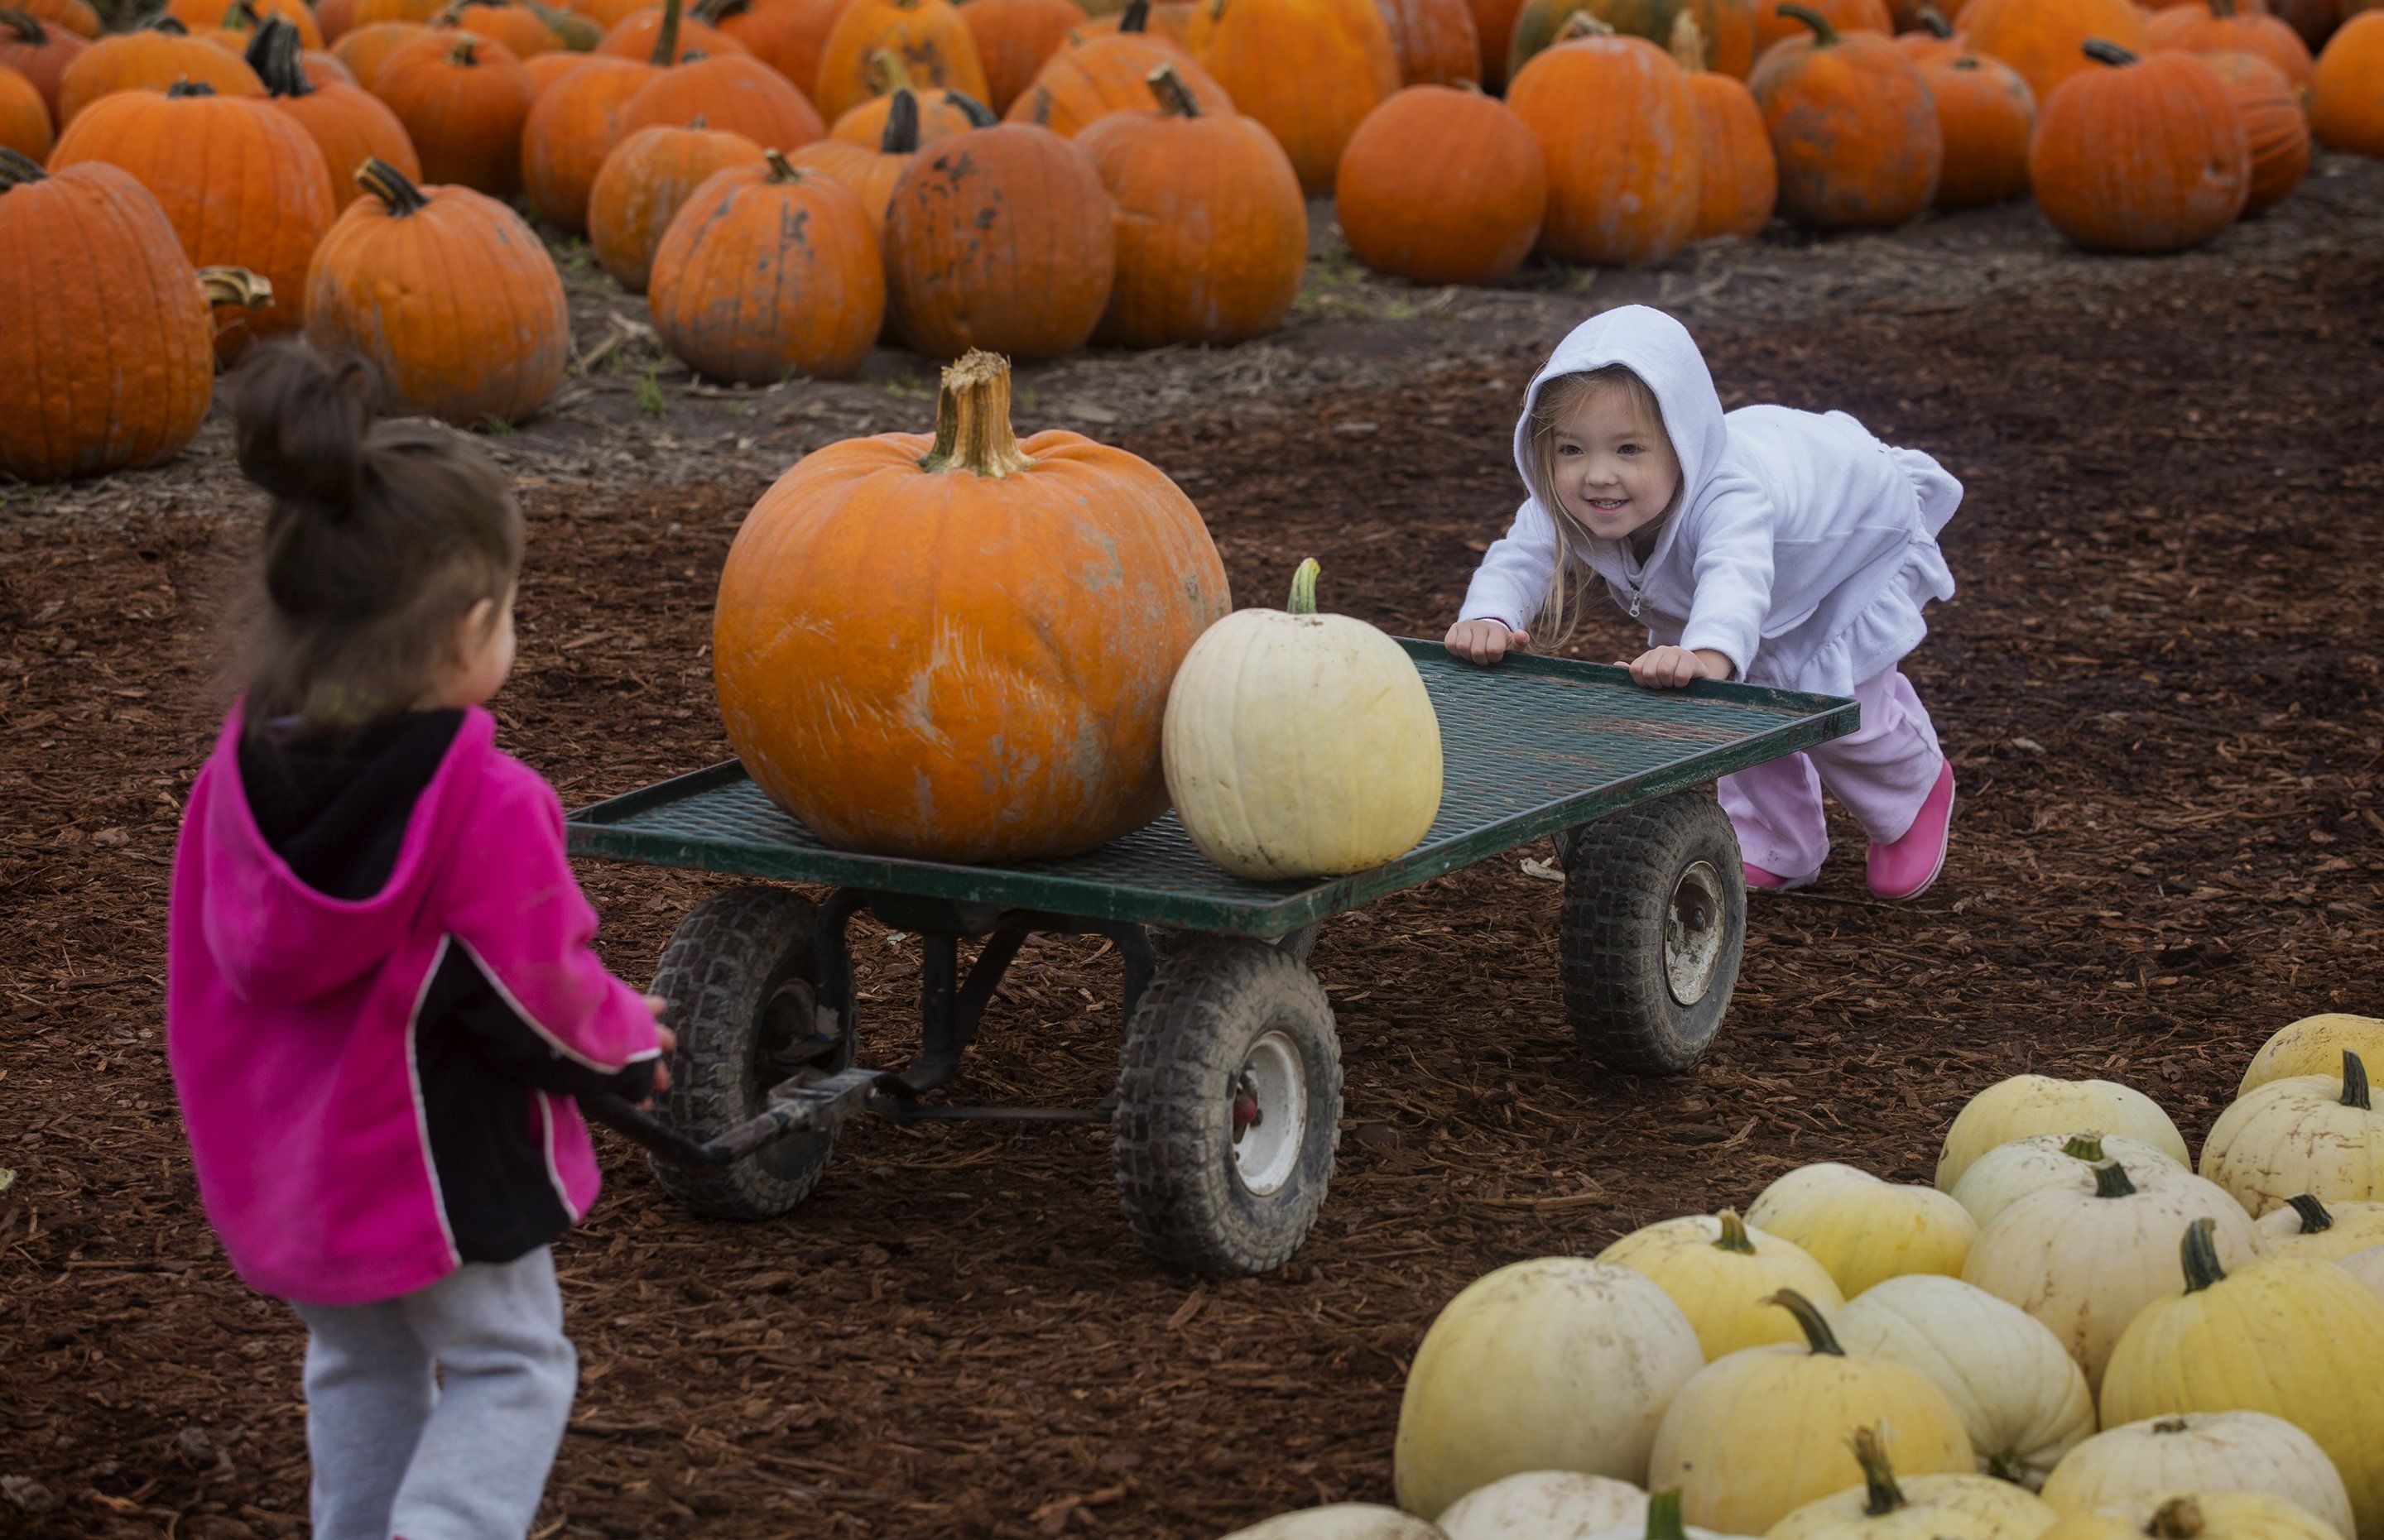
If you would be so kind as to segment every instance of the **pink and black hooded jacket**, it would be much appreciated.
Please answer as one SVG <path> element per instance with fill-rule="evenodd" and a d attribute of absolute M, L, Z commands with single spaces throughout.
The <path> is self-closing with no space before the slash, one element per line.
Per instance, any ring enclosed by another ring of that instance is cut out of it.
<path fill-rule="evenodd" d="M 612 1090 L 637 1100 L 649 1091 L 659 1048 L 652 1016 L 638 992 L 611 977 L 590 948 L 597 923 L 565 861 L 560 800 L 534 771 L 494 748 L 492 719 L 478 708 L 404 716 L 337 757 L 244 742 L 236 708 L 193 785 L 177 848 L 169 915 L 166 1042 L 206 1211 L 239 1274 L 263 1292 L 331 1305 L 385 1300 L 423 1287 L 467 1262 L 508 1262 L 553 1240 L 588 1212 L 600 1185 L 589 1137 L 573 1097 Z"/>

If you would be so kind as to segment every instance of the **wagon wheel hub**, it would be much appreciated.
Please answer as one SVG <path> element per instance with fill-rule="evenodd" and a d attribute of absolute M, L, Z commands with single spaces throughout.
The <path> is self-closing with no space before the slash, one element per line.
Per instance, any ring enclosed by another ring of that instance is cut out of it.
<path fill-rule="evenodd" d="M 1724 947 L 1723 891 L 1720 876 L 1712 864 L 1701 860 L 1691 864 L 1677 881 L 1666 908 L 1663 961 L 1668 989 L 1675 1001 L 1685 1007 L 1698 1004 L 1712 987 Z"/>
<path fill-rule="evenodd" d="M 1308 1092 L 1306 1066 L 1294 1041 L 1281 1030 L 1269 1030 L 1253 1043 L 1232 1084 L 1229 1115 L 1233 1162 L 1245 1189 L 1261 1198 L 1281 1189 L 1295 1173 L 1306 1131 Z"/>

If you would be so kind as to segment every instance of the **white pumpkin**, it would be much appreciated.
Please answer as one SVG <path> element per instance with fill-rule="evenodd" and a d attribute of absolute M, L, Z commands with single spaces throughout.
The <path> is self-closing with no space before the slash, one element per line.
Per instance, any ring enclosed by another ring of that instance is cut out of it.
<path fill-rule="evenodd" d="M 1856 1167 L 1836 1163 L 1820 1163 L 1793 1170 L 1772 1182 L 1747 1210 L 1747 1222 L 1800 1247 L 1827 1270 L 1844 1297 L 1855 1297 L 1885 1277 L 1918 1273 L 1957 1275 L 1979 1231 L 1967 1210 L 1945 1194 L 1925 1186 L 1890 1183 Z"/>
<path fill-rule="evenodd" d="M 2285 1204 L 2296 1194 L 2310 1193 L 2328 1204 L 2384 1201 L 2384 1115 L 2373 1108 L 2365 1064 L 2354 1052 L 2344 1050 L 2341 1078 L 2291 1077 L 2260 1086 L 2228 1107 L 2213 1126 L 2203 1152 L 2201 1175 L 2229 1190 L 2257 1218 Z"/>
<path fill-rule="evenodd" d="M 2121 1162 L 2140 1186 L 2150 1184 L 2161 1169 L 2190 1173 L 2188 1166 L 2157 1144 L 2127 1136 L 2074 1135 L 2038 1134 L 2000 1144 L 1975 1160 L 1953 1186 L 1952 1194 L 1983 1228 L 2013 1201 L 2045 1187 L 2067 1187 L 2090 1192 L 2096 1185 L 2092 1166 L 2108 1158 Z"/>
<path fill-rule="evenodd" d="M 1648 1504 L 1647 1495 L 1628 1482 L 1570 1472 L 1527 1472 L 1501 1478 L 1468 1494 L 1440 1514 L 1436 1522 L 1449 1540 L 1583 1540 L 1608 1530 L 1622 1526 L 1636 1534 L 1645 1527 Z"/>
<path fill-rule="evenodd" d="M 2380 1300 L 2384 1300 L 2384 1245 L 2378 1245 L 2353 1254 L 2339 1261 L 2338 1265 L 2369 1288 Z"/>
<path fill-rule="evenodd" d="M 2172 1491 L 2154 1499 L 2124 1508 L 2108 1508 L 2087 1513 L 2065 1513 L 2040 1540 L 2350 1540 L 2302 1506 L 2268 1494 L 2234 1491 Z"/>
<path fill-rule="evenodd" d="M 2290 1499 L 2333 1526 L 2343 1537 L 2353 1534 L 2353 1509 L 2345 1484 L 2333 1463 L 2311 1436 L 2291 1423 L 2267 1412 L 2239 1410 L 2174 1413 L 2113 1427 L 2081 1442 L 2064 1458 L 2042 1489 L 2043 1499 L 2064 1513 L 2143 1507 L 2167 1493 L 2184 1490 L 2262 1492 Z"/>
<path fill-rule="evenodd" d="M 2254 1257 L 2259 1247 L 2249 1215 L 2224 1190 L 2206 1181 L 2182 1175 L 2139 1189 L 2122 1165 L 2113 1161 L 2098 1168 L 2098 1190 L 2082 1194 L 2065 1189 L 2044 1189 L 2006 1207 L 1981 1233 L 1962 1273 L 1963 1279 L 2022 1309 L 2050 1328 L 2098 1389 L 2110 1355 L 2123 1331 L 2145 1305 L 2178 1292 L 2179 1240 L 2193 1219 L 2211 1218 L 2220 1262 L 2230 1266 Z"/>
<path fill-rule="evenodd" d="M 1224 1540 L 1446 1540 L 1442 1531 L 1432 1523 L 1393 1508 L 1372 1504 L 1342 1503 L 1282 1514 L 1229 1534 Z"/>
<path fill-rule="evenodd" d="M 2023 1074 L 2005 1079 L 1975 1095 L 1956 1116 L 1946 1136 L 1936 1176 L 1936 1187 L 1949 1192 L 1972 1163 L 1998 1145 L 2037 1134 L 2068 1135 L 2086 1132 L 2124 1135 L 2156 1144 L 2182 1166 L 2192 1162 L 2183 1139 L 2165 1112 L 2142 1093 L 2117 1082 L 2096 1079 L 2070 1081 Z"/>
<path fill-rule="evenodd" d="M 1352 618 L 1314 613 L 1315 561 L 1300 565 L 1287 610 L 1243 610 L 1217 622 L 1193 645 L 1174 677 L 1163 721 L 1162 758 L 1166 783 L 1186 833 L 1205 856 L 1234 874 L 1257 881 L 1340 875 L 1376 867 L 1413 847 L 1429 832 L 1442 798 L 1443 763 L 1437 718 L 1416 666 L 1398 644 L 1375 627 Z"/>
<path fill-rule="evenodd" d="M 1680 1306 L 1696 1332 L 1708 1362 L 1744 1347 L 1804 1340 L 1793 1315 L 1764 1301 L 1782 1287 L 1794 1289 L 1828 1312 L 1843 1304 L 1843 1295 L 1826 1270 L 1798 1246 L 1745 1224 L 1735 1212 L 1726 1211 L 1717 1216 L 1695 1215 L 1663 1221 L 1627 1234 L 1600 1252 L 1598 1260 L 1630 1267 L 1655 1281 Z"/>
<path fill-rule="evenodd" d="M 1415 1513 L 1436 1513 L 1491 1481 L 1521 1472 L 1567 1470 L 1644 1484 L 1658 1426 L 1678 1389 L 1706 1365 L 1695 1331 L 1677 1305 L 1655 1283 L 1628 1268 L 1579 1257 L 1548 1257 L 1509 1264 L 1476 1280 L 1442 1309 L 1416 1351 L 1405 1386 L 1394 1453 L 1395 1487 L 1399 1507 Z"/>
<path fill-rule="evenodd" d="M 2295 1254 L 2338 1262 L 2368 1248 L 2384 1245 L 2384 1202 L 2368 1201 L 2326 1204 L 2311 1194 L 2296 1194 L 2283 1206 L 2261 1217 L 2254 1225 L 2266 1253 Z"/>
<path fill-rule="evenodd" d="M 1808 1503 L 1788 1513 L 1767 1531 L 1765 1540 L 2033 1540 L 2058 1519 L 2057 1511 L 2020 1486 L 1991 1476 L 1964 1473 L 1924 1475 L 1899 1479 L 1887 1460 L 1875 1428 L 1858 1429 L 1852 1443 L 1864 1482 Z"/>
<path fill-rule="evenodd" d="M 2384 1064 L 2384 1019 L 2341 1013 L 2324 1013 L 2299 1019 L 2276 1032 L 2254 1057 L 2237 1090 L 2238 1099 L 2271 1080 L 2298 1076 L 2334 1076 L 2340 1073 L 2340 1054 L 2345 1048 L 2357 1053 L 2369 1064 Z"/>
<path fill-rule="evenodd" d="M 2086 1376 L 2048 1327 L 2019 1308 L 1958 1279 L 1926 1274 L 1884 1279 L 1837 1312 L 1831 1324 L 1847 1352 L 1901 1361 L 1928 1378 L 1945 1393 L 1962 1417 L 1983 1472 L 2034 1490 L 2040 1486 L 2067 1452 L 2095 1431 L 2095 1407 Z"/>

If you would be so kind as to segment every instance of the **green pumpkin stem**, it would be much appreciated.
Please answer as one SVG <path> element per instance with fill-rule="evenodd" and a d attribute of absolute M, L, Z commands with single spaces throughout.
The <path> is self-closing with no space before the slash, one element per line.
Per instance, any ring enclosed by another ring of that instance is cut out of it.
<path fill-rule="evenodd" d="M 233 0 L 233 4 L 229 6 L 217 25 L 223 29 L 237 31 L 255 31 L 262 25 L 262 18 L 252 0 Z"/>
<path fill-rule="evenodd" d="M 2094 1167 L 2096 1177 L 2096 1197 L 2109 1199 L 2134 1195 L 2138 1190 L 2129 1177 L 2123 1165 L 2116 1161 L 2108 1161 Z"/>
<path fill-rule="evenodd" d="M 46 179 L 47 174 L 42 166 L 14 148 L 0 146 L 0 191 Z"/>
<path fill-rule="evenodd" d="M 2106 1158 L 2101 1135 L 2097 1133 L 2081 1133 L 2067 1137 L 2062 1148 L 2064 1153 L 2076 1159 L 2092 1164 L 2100 1164 Z"/>
<path fill-rule="evenodd" d="M 1187 118 L 1196 117 L 1201 114 L 1197 101 L 1171 63 L 1161 63 L 1146 77 L 1163 116 Z"/>
<path fill-rule="evenodd" d="M 1684 7 L 1676 18 L 1669 41 L 1669 49 L 1678 66 L 1685 74 L 1706 73 L 1707 67 L 1707 51 L 1702 30 L 1692 13 Z"/>
<path fill-rule="evenodd" d="M 916 152 L 920 142 L 920 118 L 916 95 L 906 86 L 894 91 L 890 98 L 888 115 L 881 137 L 879 148 L 882 154 L 908 155 Z"/>
<path fill-rule="evenodd" d="M 315 90 L 304 72 L 303 42 L 294 24 L 279 16 L 267 18 L 258 29 L 243 55 L 273 97 L 304 96 Z"/>
<path fill-rule="evenodd" d="M 185 77 L 178 80 L 167 89 L 165 95 L 170 99 L 210 96 L 217 94 L 215 87 L 206 81 L 193 81 Z"/>
<path fill-rule="evenodd" d="M 677 54 L 681 25 L 682 0 L 663 0 L 663 17 L 653 50 L 650 55 L 650 62 L 659 67 L 667 68 L 678 62 Z"/>
<path fill-rule="evenodd" d="M 2193 1540 L 2204 1532 L 2204 1519 L 2196 1500 L 2191 1496 L 2180 1496 L 2165 1502 L 2154 1514 L 2143 1532 L 2154 1540 Z"/>
<path fill-rule="evenodd" d="M 1006 357 L 974 348 L 942 372 L 933 446 L 918 464 L 928 473 L 959 471 L 991 479 L 1017 474 L 1033 462 L 1017 446 L 1010 416 L 1011 368 Z"/>
<path fill-rule="evenodd" d="M 15 31 L 21 42 L 35 48 L 45 46 L 48 41 L 48 33 L 40 20 L 25 11 L 0 7 L 0 28 L 6 28 Z"/>
<path fill-rule="evenodd" d="M 1845 1353 L 1822 1312 L 1802 1294 L 1791 1289 L 1781 1289 L 1766 1297 L 1761 1302 L 1787 1310 L 1795 1319 L 1806 1337 L 1811 1353 L 1843 1357 Z"/>
<path fill-rule="evenodd" d="M 234 266 L 205 266 L 196 270 L 202 290 L 210 304 L 230 304 L 251 310 L 271 307 L 274 302 L 273 286 L 268 279 L 247 269 Z"/>
<path fill-rule="evenodd" d="M 2333 1227 L 2336 1221 L 2315 1194 L 2304 1193 L 2289 1198 L 2287 1202 L 2302 1219 L 2302 1234 L 2306 1235 L 2320 1233 Z"/>
<path fill-rule="evenodd" d="M 1711 1243 L 1714 1249 L 1743 1255 L 1756 1255 L 1757 1249 L 1742 1217 L 1736 1211 L 1726 1209 L 1717 1216 L 1719 1230 L 1718 1238 Z"/>
<path fill-rule="evenodd" d="M 887 96 L 900 89 L 914 88 L 914 83 L 900 55 L 893 50 L 881 48 L 871 56 L 868 71 L 873 95 Z"/>
<path fill-rule="evenodd" d="M 2080 48 L 2085 56 L 2097 63 L 2116 67 L 2131 65 L 2137 62 L 2137 55 L 2129 50 L 2120 45 L 2100 38 L 2089 38 L 2081 43 Z"/>
<path fill-rule="evenodd" d="M 994 126 L 1001 120 L 988 105 L 964 92 L 947 87 L 944 91 L 946 105 L 960 110 L 974 129 Z"/>
<path fill-rule="evenodd" d="M 382 202 L 392 217 L 408 216 L 428 206 L 428 200 L 401 170 L 378 157 L 368 157 L 354 174 L 354 179 L 361 188 Z"/>
<path fill-rule="evenodd" d="M 1649 1495 L 1644 1540 L 1688 1540 L 1682 1508 L 1682 1496 L 1679 1487 L 1668 1487 Z"/>
<path fill-rule="evenodd" d="M 1986 1472 L 1990 1477 L 2018 1485 L 2027 1485 L 2032 1469 L 2027 1458 L 2016 1450 L 2005 1450 L 1988 1457 Z"/>
<path fill-rule="evenodd" d="M 1840 42 L 1840 35 L 1828 18 L 1818 12 L 1804 6 L 1792 3 L 1782 3 L 1777 8 L 1778 14 L 1791 18 L 1807 25 L 1815 34 L 1813 47 L 1824 47 L 1834 45 Z"/>
<path fill-rule="evenodd" d="M 1848 1442 L 1863 1473 L 1866 1491 L 1866 1516 L 1876 1520 L 1908 1505 L 1906 1497 L 1898 1486 L 1877 1426 L 1866 1426 L 1856 1429 Z"/>
<path fill-rule="evenodd" d="M 1933 6 L 1923 6 L 1918 15 L 1919 27 L 1939 40 L 1951 40 L 1955 30 L 1943 13 Z"/>
<path fill-rule="evenodd" d="M 1287 613 L 1298 615 L 1314 614 L 1316 610 L 1316 586 L 1322 565 L 1313 558 L 1304 559 L 1295 573 L 1285 608 Z"/>
<path fill-rule="evenodd" d="M 2213 1286 L 2227 1277 L 2215 1246 L 2216 1220 L 2205 1217 L 2192 1222 L 2180 1242 L 2180 1259 L 2185 1280 L 2184 1291 L 2189 1294 Z"/>
<path fill-rule="evenodd" d="M 2372 1111 L 2370 1086 L 2363 1062 L 2356 1053 L 2347 1049 L 2342 1052 L 2342 1087 L 2340 1102 L 2341 1105 L 2363 1111 Z"/>
<path fill-rule="evenodd" d="M 1120 15 L 1117 30 L 1120 33 L 1141 33 L 1147 31 L 1149 10 L 1149 0 L 1129 0 Z"/>

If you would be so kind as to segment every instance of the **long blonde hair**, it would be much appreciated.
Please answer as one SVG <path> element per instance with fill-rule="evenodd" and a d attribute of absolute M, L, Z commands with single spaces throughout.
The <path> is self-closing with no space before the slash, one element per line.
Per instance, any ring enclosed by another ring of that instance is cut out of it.
<path fill-rule="evenodd" d="M 1530 491 L 1549 518 L 1556 536 L 1557 560 L 1532 629 L 1535 647 L 1551 650 L 1570 638 L 1579 620 L 1571 570 L 1593 537 L 1562 506 L 1554 480 L 1555 442 L 1564 425 L 1585 400 L 1603 390 L 1620 389 L 1627 393 L 1643 432 L 1671 448 L 1658 398 L 1643 377 L 1619 363 L 1590 371 L 1558 376 L 1544 381 L 1532 401 L 1528 447 Z"/>

